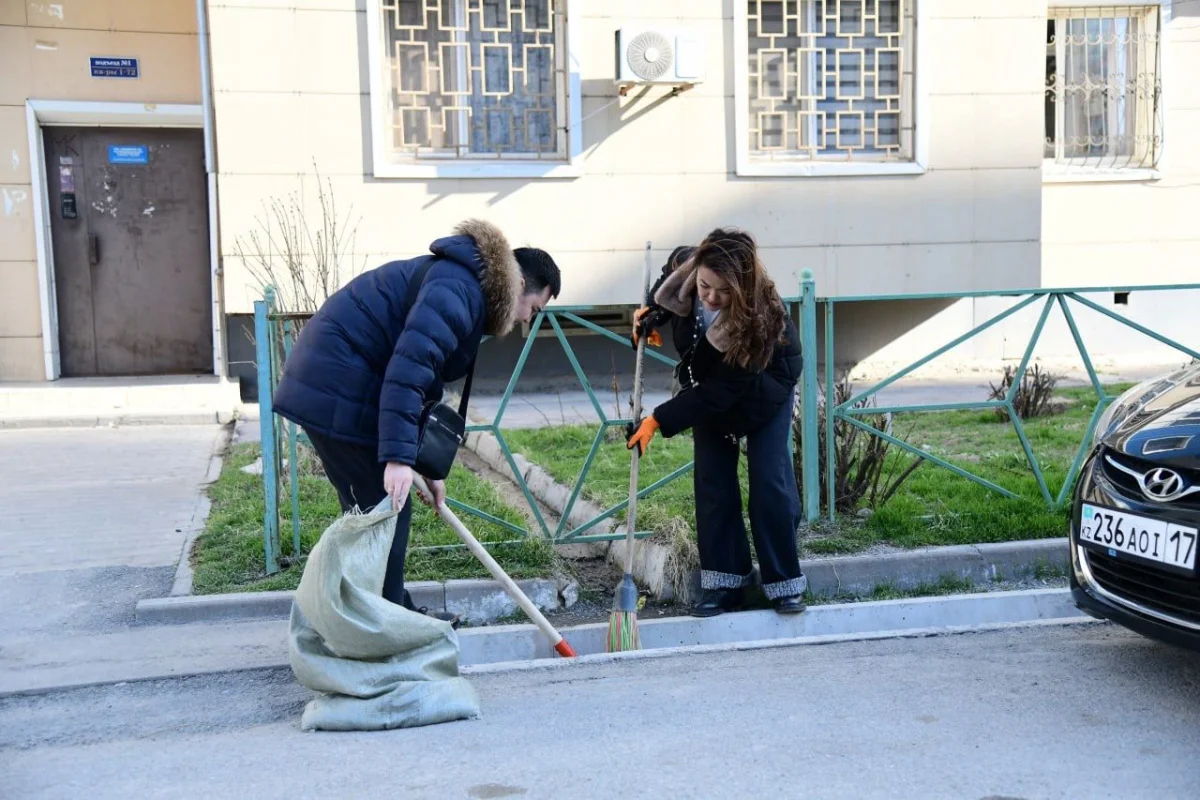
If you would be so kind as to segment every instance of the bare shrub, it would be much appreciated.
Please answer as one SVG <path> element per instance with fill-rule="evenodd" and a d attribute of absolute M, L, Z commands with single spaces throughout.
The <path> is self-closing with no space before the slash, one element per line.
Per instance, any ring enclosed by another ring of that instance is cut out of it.
<path fill-rule="evenodd" d="M 1059 410 L 1053 403 L 1053 396 L 1060 377 L 1042 370 L 1037 364 L 1025 371 L 1014 398 L 1013 409 L 1019 418 L 1024 420 L 1053 415 Z M 1013 385 L 1017 372 L 1012 366 L 1006 366 L 999 385 L 989 384 L 991 401 L 1004 401 Z M 1008 419 L 1007 411 L 1003 408 L 997 408 L 995 413 L 1002 419 Z"/>
<path fill-rule="evenodd" d="M 834 418 L 834 486 L 835 510 L 841 513 L 852 513 L 861 508 L 877 510 L 889 501 L 901 486 L 924 461 L 919 458 L 890 458 L 892 451 L 891 443 L 840 418 Z M 818 441 L 820 496 L 822 506 L 827 508 L 828 482 L 825 393 L 822 389 L 818 410 L 817 437 Z M 891 413 L 854 415 L 864 423 L 889 435 L 893 435 L 893 417 Z M 852 398 L 852 385 L 844 379 L 834 387 L 834 402 L 838 406 Z M 797 443 L 802 441 L 802 412 L 798 397 L 793 417 L 793 432 Z M 797 446 L 794 457 L 794 464 L 799 490 L 803 493 L 802 447 Z M 853 409 L 864 409 L 875 406 L 874 396 L 855 402 Z"/>
<path fill-rule="evenodd" d="M 235 238 L 233 250 L 262 289 L 271 286 L 276 290 L 276 306 L 280 311 L 314 313 L 328 297 L 340 287 L 343 272 L 352 253 L 358 222 L 339 217 L 331 183 L 327 179 L 323 181 L 314 161 L 318 194 L 317 219 L 311 223 L 296 192 L 264 201 L 262 213 L 255 217 L 255 229 Z"/>

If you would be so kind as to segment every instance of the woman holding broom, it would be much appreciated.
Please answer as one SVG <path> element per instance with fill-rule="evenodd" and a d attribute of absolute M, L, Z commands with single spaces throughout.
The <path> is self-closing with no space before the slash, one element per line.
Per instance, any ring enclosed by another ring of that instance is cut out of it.
<path fill-rule="evenodd" d="M 695 499 L 702 593 L 691 613 L 704 618 L 741 608 L 754 570 L 743 518 L 738 472 L 739 438 L 746 437 L 749 475 L 748 514 L 759 563 L 763 591 L 778 613 L 798 613 L 806 609 L 802 597 L 808 583 L 799 566 L 796 535 L 800 520 L 800 503 L 788 442 L 796 384 L 802 371 L 799 337 L 777 290 L 758 257 L 754 238 L 740 231 L 716 229 L 697 247 L 677 247 L 643 307 L 635 313 L 634 342 L 646 335 L 648 345 L 662 343 L 656 329 L 669 322 L 680 361 L 676 368 L 677 392 L 642 421 L 627 443 L 643 454 L 657 431 L 668 438 L 689 429 L 693 430 Z"/>

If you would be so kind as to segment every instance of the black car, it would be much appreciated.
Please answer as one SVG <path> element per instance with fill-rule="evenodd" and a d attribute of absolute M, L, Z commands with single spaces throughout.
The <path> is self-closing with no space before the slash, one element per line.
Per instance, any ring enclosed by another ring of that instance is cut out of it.
<path fill-rule="evenodd" d="M 1075 603 L 1085 612 L 1152 637 L 1200 650 L 1200 507 L 1200 361 L 1173 374 L 1136 386 L 1114 401 L 1099 420 L 1094 441 L 1076 486 L 1070 540 L 1072 566 L 1070 584 Z"/>

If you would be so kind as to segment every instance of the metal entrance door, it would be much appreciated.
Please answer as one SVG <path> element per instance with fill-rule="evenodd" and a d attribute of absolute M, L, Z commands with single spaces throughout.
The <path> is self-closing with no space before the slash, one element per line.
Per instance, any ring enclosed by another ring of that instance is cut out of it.
<path fill-rule="evenodd" d="M 44 136 L 49 189 L 61 364 L 64 377 L 211 373 L 213 369 L 211 283 L 209 267 L 207 203 L 202 132 L 196 130 L 46 127 Z"/>

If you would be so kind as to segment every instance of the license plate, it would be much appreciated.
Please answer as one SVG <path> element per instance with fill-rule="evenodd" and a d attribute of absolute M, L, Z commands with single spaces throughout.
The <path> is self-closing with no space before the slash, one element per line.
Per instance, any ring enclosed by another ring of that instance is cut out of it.
<path fill-rule="evenodd" d="M 1188 527 L 1165 521 L 1134 515 L 1108 508 L 1084 504 L 1081 511 L 1080 540 L 1111 550 L 1171 566 L 1189 570 L 1194 569 L 1200 536 L 1196 528 Z"/>

